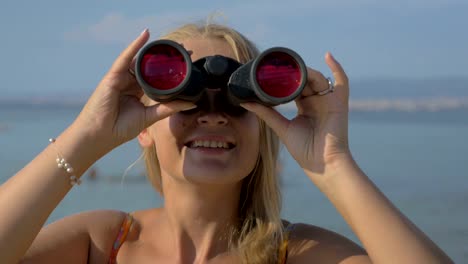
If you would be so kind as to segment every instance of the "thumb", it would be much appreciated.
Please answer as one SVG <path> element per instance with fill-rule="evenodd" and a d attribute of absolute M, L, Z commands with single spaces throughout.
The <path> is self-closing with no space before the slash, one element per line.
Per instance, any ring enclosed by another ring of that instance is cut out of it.
<path fill-rule="evenodd" d="M 241 106 L 249 111 L 253 112 L 260 118 L 265 121 L 266 124 L 273 129 L 273 131 L 277 134 L 280 139 L 284 139 L 287 132 L 288 127 L 290 121 L 277 111 L 273 108 L 262 105 L 257 103 L 250 102 L 248 103 L 242 103 Z"/>
<path fill-rule="evenodd" d="M 147 127 L 158 121 L 167 117 L 177 112 L 192 109 L 198 106 L 190 102 L 177 100 L 166 103 L 160 103 L 150 106 L 146 107 L 145 111 L 147 112 L 145 114 L 146 118 L 145 123 L 145 127 Z"/>

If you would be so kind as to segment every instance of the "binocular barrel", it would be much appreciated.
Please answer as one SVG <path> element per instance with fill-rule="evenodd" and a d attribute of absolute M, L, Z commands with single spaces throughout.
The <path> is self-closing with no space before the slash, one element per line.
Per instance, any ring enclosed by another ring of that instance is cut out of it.
<path fill-rule="evenodd" d="M 223 90 L 228 98 L 230 103 L 236 105 L 243 102 L 253 101 L 270 106 L 286 103 L 293 100 L 300 95 L 307 82 L 307 71 L 304 62 L 297 53 L 287 48 L 281 47 L 270 48 L 246 64 L 242 64 L 233 59 L 218 55 L 203 57 L 193 63 L 189 54 L 180 44 L 170 40 L 156 40 L 144 46 L 137 55 L 135 70 L 136 79 L 146 95 L 156 101 L 164 102 L 179 99 L 195 102 L 199 100 L 206 89 L 214 88 Z"/>

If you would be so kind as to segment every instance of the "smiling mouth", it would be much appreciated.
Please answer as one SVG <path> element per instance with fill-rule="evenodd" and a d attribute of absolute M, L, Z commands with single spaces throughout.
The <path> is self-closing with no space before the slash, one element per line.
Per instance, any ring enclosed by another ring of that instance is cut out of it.
<path fill-rule="evenodd" d="M 201 148 L 220 149 L 225 149 L 229 150 L 234 148 L 236 146 L 232 143 L 223 141 L 203 140 L 196 140 L 189 142 L 186 144 L 185 145 L 190 148 Z"/>

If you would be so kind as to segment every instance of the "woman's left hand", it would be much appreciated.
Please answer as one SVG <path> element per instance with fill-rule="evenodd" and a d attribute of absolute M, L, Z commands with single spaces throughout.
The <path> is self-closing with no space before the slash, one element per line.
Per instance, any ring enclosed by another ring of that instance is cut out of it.
<path fill-rule="evenodd" d="M 290 120 L 285 117 L 276 110 L 256 103 L 246 103 L 241 105 L 256 114 L 268 124 L 275 132 L 301 167 L 312 174 L 315 183 L 319 175 L 323 174 L 327 165 L 342 157 L 348 157 L 350 153 L 348 143 L 348 111 L 349 89 L 348 79 L 343 69 L 330 53 L 326 53 L 325 60 L 335 77 L 334 92 L 323 95 L 316 94 L 329 88 L 328 80 L 318 71 L 308 68 L 308 82 L 301 95 L 295 101 L 298 111 L 296 117 Z"/>

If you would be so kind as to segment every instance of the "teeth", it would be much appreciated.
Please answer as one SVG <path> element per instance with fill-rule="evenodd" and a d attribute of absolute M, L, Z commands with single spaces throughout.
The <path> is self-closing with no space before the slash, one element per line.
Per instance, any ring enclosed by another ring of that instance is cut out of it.
<path fill-rule="evenodd" d="M 197 147 L 216 148 L 222 148 L 227 149 L 229 148 L 229 144 L 226 142 L 215 141 L 211 141 L 197 140 L 198 141 L 193 141 L 190 146 L 190 147 L 194 148 Z"/>

